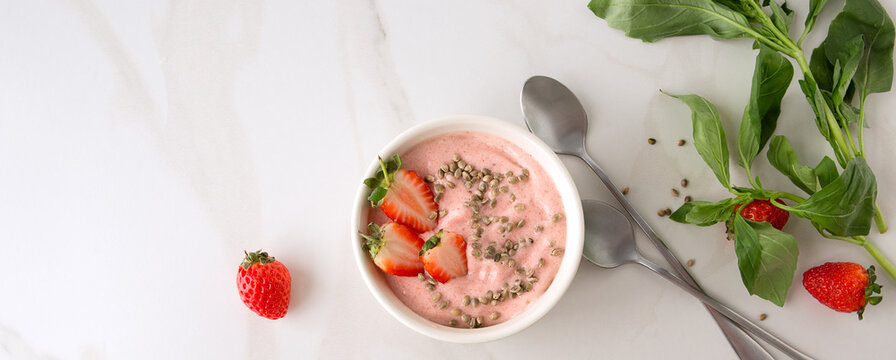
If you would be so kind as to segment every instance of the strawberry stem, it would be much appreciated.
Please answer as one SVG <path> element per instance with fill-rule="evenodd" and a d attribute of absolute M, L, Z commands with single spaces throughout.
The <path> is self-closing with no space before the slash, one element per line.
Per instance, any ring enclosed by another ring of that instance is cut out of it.
<path fill-rule="evenodd" d="M 384 175 L 383 182 L 380 186 L 384 188 L 389 188 L 391 182 L 390 181 L 389 173 L 387 169 L 387 165 L 386 164 L 380 156 L 378 156 L 378 161 L 379 159 L 380 166 Z"/>
<path fill-rule="evenodd" d="M 267 252 L 265 252 L 260 249 L 255 252 L 247 252 L 244 250 L 245 257 L 241 265 L 246 271 L 254 264 L 258 263 L 262 265 L 275 261 L 275 257 L 270 257 Z"/>

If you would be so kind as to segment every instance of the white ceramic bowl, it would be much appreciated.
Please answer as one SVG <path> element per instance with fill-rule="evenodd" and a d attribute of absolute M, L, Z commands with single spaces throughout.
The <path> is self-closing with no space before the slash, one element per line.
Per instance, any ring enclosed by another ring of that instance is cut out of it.
<path fill-rule="evenodd" d="M 363 178 L 372 177 L 380 165 L 373 159 L 362 179 L 357 180 L 359 185 L 355 198 L 350 230 L 351 247 L 362 278 L 374 296 L 384 308 L 400 322 L 418 332 L 438 340 L 461 343 L 474 343 L 491 341 L 512 335 L 530 326 L 542 317 L 558 302 L 573 280 L 582 256 L 584 233 L 584 223 L 581 201 L 574 183 L 566 168 L 555 153 L 542 141 L 524 129 L 510 123 L 489 117 L 470 115 L 462 115 L 442 118 L 422 123 L 407 130 L 387 144 L 378 154 L 388 158 L 395 154 L 401 154 L 422 141 L 437 135 L 453 132 L 468 131 L 483 133 L 503 138 L 518 146 L 534 157 L 552 178 L 561 197 L 566 218 L 567 236 L 564 254 L 558 273 L 546 292 L 526 310 L 506 322 L 486 327 L 474 329 L 454 328 L 435 323 L 416 314 L 400 301 L 392 292 L 385 279 L 385 275 L 375 266 L 368 253 L 362 249 L 358 232 L 366 229 L 369 209 L 369 189 L 361 183 Z"/>

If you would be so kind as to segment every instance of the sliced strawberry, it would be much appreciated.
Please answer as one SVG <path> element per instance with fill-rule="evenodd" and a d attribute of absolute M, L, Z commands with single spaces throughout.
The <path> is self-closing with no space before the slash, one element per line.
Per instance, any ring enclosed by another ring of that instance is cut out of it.
<path fill-rule="evenodd" d="M 377 172 L 375 177 L 366 179 L 364 183 L 371 189 L 371 194 L 368 199 L 373 207 L 380 207 L 389 218 L 395 221 L 406 225 L 421 233 L 432 230 L 437 226 L 438 206 L 434 200 L 432 192 L 421 177 L 414 171 L 401 169 L 401 159 L 396 155 L 387 163 L 380 158 L 381 169 Z"/>
<path fill-rule="evenodd" d="M 422 260 L 426 270 L 429 275 L 441 283 L 445 283 L 454 278 L 467 275 L 466 243 L 464 239 L 461 235 L 448 231 L 441 230 L 427 240 L 419 254 Z"/>
<path fill-rule="evenodd" d="M 424 242 L 411 228 L 395 222 L 390 222 L 381 227 L 372 222 L 368 226 L 370 235 L 360 234 L 365 240 L 364 248 L 368 250 L 375 264 L 386 273 L 399 276 L 415 276 L 424 271 L 424 266 L 419 257 Z"/>

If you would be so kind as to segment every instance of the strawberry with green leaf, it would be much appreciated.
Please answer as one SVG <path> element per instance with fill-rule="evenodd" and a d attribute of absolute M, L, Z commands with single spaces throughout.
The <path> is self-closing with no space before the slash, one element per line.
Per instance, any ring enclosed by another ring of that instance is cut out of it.
<path fill-rule="evenodd" d="M 394 222 L 389 222 L 381 227 L 374 223 L 368 225 L 369 234 L 360 233 L 365 242 L 363 246 L 368 251 L 376 266 L 388 274 L 399 276 L 415 276 L 424 271 L 424 265 L 418 255 L 422 248 L 424 242 L 410 227 Z"/>
<path fill-rule="evenodd" d="M 460 235 L 451 231 L 440 230 L 439 232 L 428 239 L 419 253 L 420 258 L 425 267 L 427 273 L 433 278 L 441 283 L 445 283 L 452 279 L 466 275 L 467 271 L 466 244 L 464 238 Z"/>
<path fill-rule="evenodd" d="M 827 307 L 840 312 L 856 312 L 861 321 L 866 305 L 877 305 L 882 299 L 880 295 L 881 287 L 876 281 L 874 266 L 870 266 L 867 270 L 858 264 L 849 262 L 829 262 L 811 269 L 804 273 L 803 286 L 810 294 Z"/>
<path fill-rule="evenodd" d="M 437 225 L 438 206 L 431 191 L 424 181 L 416 172 L 411 170 L 401 169 L 401 158 L 396 154 L 391 161 L 385 162 L 379 157 L 380 168 L 373 177 L 364 180 L 364 184 L 372 191 L 368 199 L 373 207 L 379 207 L 390 219 L 408 226 L 421 233 L 435 229 Z"/>

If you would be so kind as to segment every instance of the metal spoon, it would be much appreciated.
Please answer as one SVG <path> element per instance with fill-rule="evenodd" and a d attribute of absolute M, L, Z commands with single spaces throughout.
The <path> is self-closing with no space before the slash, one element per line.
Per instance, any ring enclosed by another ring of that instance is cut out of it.
<path fill-rule="evenodd" d="M 588 164 L 626 211 L 659 250 L 675 272 L 691 286 L 700 291 L 702 290 L 669 249 L 585 150 L 585 137 L 588 121 L 584 108 L 574 94 L 557 80 L 543 76 L 534 76 L 527 80 L 522 90 L 521 99 L 522 111 L 529 130 L 541 138 L 557 153 L 576 156 L 582 159 Z M 709 310 L 740 359 L 767 359 L 775 359 L 753 339 L 724 317 L 714 311 Z"/>
<path fill-rule="evenodd" d="M 662 267 L 644 258 L 637 249 L 631 225 L 626 216 L 619 211 L 603 202 L 592 200 L 583 200 L 583 208 L 585 219 L 585 239 L 583 255 L 587 260 L 603 268 L 614 268 L 627 263 L 637 263 L 647 268 L 669 280 L 700 300 L 705 304 L 735 322 L 743 328 L 774 346 L 795 359 L 811 359 L 807 355 L 803 354 L 745 318 L 741 315 L 691 286 Z"/>

